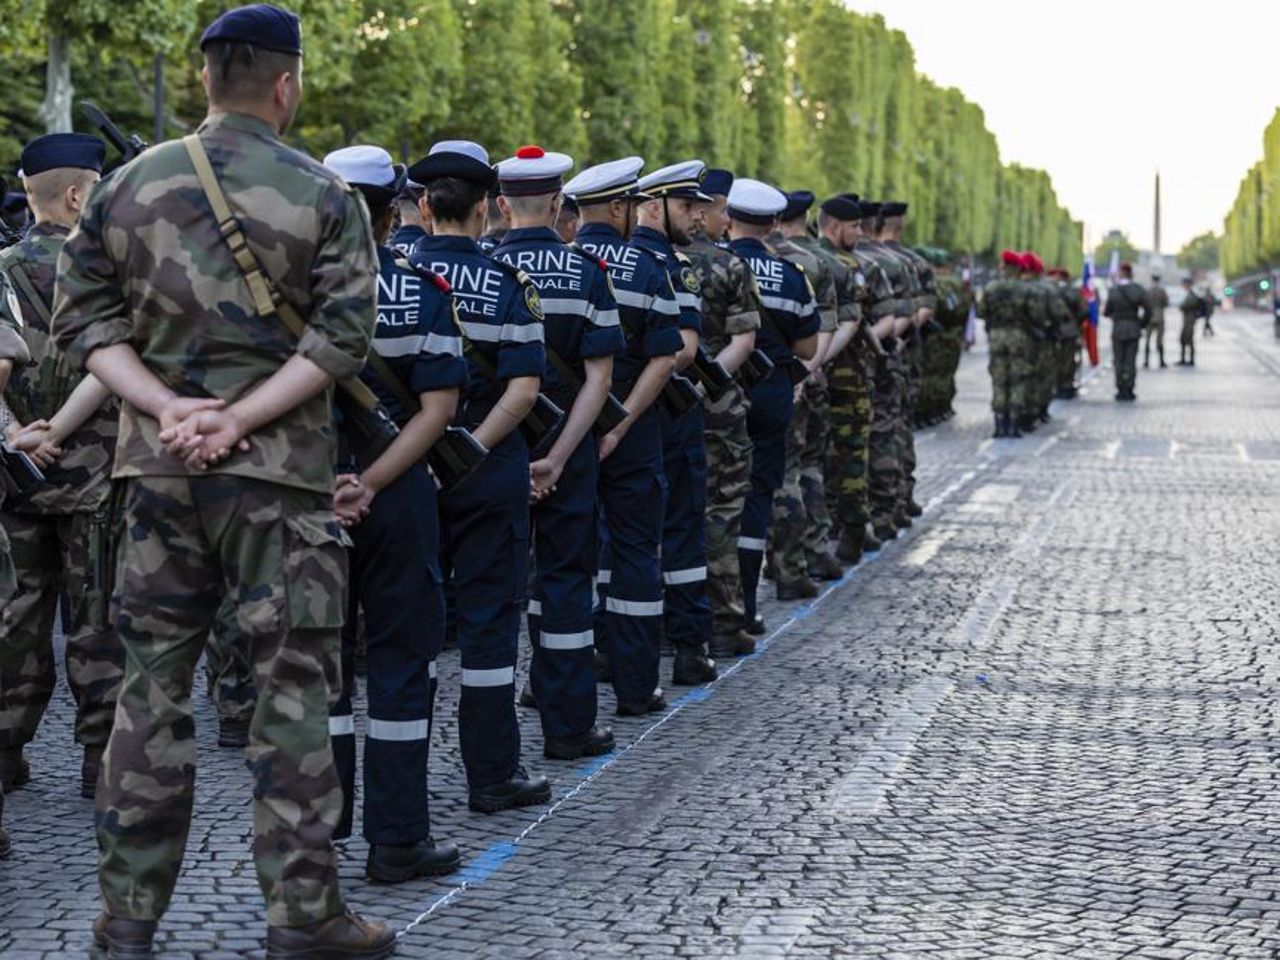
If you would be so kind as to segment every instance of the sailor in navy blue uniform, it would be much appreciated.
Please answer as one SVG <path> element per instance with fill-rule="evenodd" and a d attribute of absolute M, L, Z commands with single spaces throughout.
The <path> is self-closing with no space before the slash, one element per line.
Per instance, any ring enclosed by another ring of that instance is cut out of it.
<path fill-rule="evenodd" d="M 663 606 L 659 562 L 663 506 L 662 441 L 655 401 L 670 377 L 683 342 L 676 324 L 679 311 L 667 273 L 656 257 L 625 240 L 634 225 L 635 205 L 647 198 L 638 191 L 638 175 L 644 160 L 633 156 L 585 169 L 564 187 L 579 206 L 581 223 L 576 237 L 580 247 L 607 263 L 628 348 L 614 359 L 612 392 L 629 410 L 623 423 L 600 439 L 600 508 L 603 514 L 596 638 L 615 689 L 619 716 L 639 716 L 665 708 L 658 682 L 659 650 Z"/>
<path fill-rule="evenodd" d="M 324 162 L 364 194 L 379 246 L 378 315 L 372 347 L 404 391 L 389 386 L 369 364 L 360 375 L 401 431 L 383 453 L 363 449 L 352 436 L 344 459 L 356 472 L 344 477 L 335 500 L 340 520 L 351 527 L 349 614 L 343 637 L 343 688 L 331 715 L 331 734 L 344 797 L 343 817 L 336 834 L 350 834 L 355 782 L 355 750 L 352 708 L 356 612 L 363 607 L 368 643 L 367 671 L 368 713 L 364 759 L 364 835 L 370 845 L 366 871 L 373 881 L 396 882 L 453 871 L 461 861 L 455 846 L 434 844 L 430 835 L 427 788 L 428 750 L 435 689 L 436 661 L 444 634 L 444 597 L 438 557 L 439 531 L 434 483 L 421 460 L 454 415 L 467 374 L 447 284 L 438 276 L 415 273 L 385 244 L 405 173 L 381 147 L 356 146 L 329 153 Z M 399 398 L 405 392 L 418 400 L 419 407 L 407 410 Z"/>
<path fill-rule="evenodd" d="M 408 257 L 419 239 L 429 234 L 427 223 L 422 214 L 419 203 L 423 193 L 422 186 L 406 179 L 396 202 L 398 211 L 397 224 L 390 238 L 389 245 L 395 253 L 403 257 Z"/>
<path fill-rule="evenodd" d="M 444 141 L 408 171 L 411 178 L 424 186 L 423 204 L 432 224 L 433 234 L 421 239 L 410 259 L 413 265 L 443 275 L 453 289 L 470 377 L 458 418 L 490 452 L 466 479 L 440 494 L 442 556 L 462 665 L 459 730 L 472 810 L 491 812 L 550 800 L 547 778 L 528 775 L 520 763 L 520 739 L 514 704 L 514 673 L 529 551 L 529 452 L 519 426 L 536 401 L 545 363 L 542 317 L 536 288 L 519 272 L 484 255 L 475 244 L 485 221 L 486 192 L 497 178 L 482 147 L 468 141 Z"/>
<path fill-rule="evenodd" d="M 626 349 L 606 264 L 563 243 L 554 229 L 562 201 L 562 177 L 574 165 L 571 157 L 530 145 L 498 164 L 500 195 L 497 201 L 511 224 L 491 256 L 527 274 L 540 291 L 549 364 L 543 388 L 568 416 L 548 451 L 531 464 L 534 503 L 532 514 L 536 576 L 529 604 L 528 624 L 533 653 L 530 668 L 531 692 L 541 713 L 545 756 L 557 760 L 606 753 L 615 745 L 611 728 L 597 725 L 597 697 L 594 671 L 593 582 L 596 571 L 596 505 L 599 465 L 593 426 L 609 394 L 614 356 Z"/>
<path fill-rule="evenodd" d="M 664 634 L 674 651 L 672 683 L 680 686 L 709 682 L 717 676 L 715 664 L 707 655 L 706 645 L 712 631 L 712 617 L 706 590 L 706 538 L 707 464 L 704 437 L 705 420 L 701 404 L 679 414 L 659 403 L 666 493 L 661 559 L 664 588 Z M 653 199 L 640 203 L 631 242 L 655 255 L 667 271 L 680 309 L 678 323 L 683 343 L 676 360 L 677 372 L 687 368 L 695 358 L 702 332 L 700 283 L 693 263 L 672 244 L 688 245 L 702 203 L 712 201 L 698 187 L 707 167 L 699 159 L 671 165 L 640 178 L 639 189 Z"/>
<path fill-rule="evenodd" d="M 786 434 L 794 405 L 794 386 L 788 368 L 799 360 L 810 360 L 815 354 L 820 320 L 812 288 L 800 267 L 773 254 L 762 240 L 771 233 L 787 202 L 786 194 L 757 180 L 736 178 L 728 196 L 730 249 L 747 261 L 759 285 L 763 314 L 755 344 L 775 363 L 775 370 L 749 392 L 748 430 L 753 446 L 751 485 L 744 504 L 739 541 L 739 556 L 748 631 L 763 633 L 763 622 L 756 612 L 756 595 L 772 510 L 773 493 L 782 486 L 785 475 Z"/>

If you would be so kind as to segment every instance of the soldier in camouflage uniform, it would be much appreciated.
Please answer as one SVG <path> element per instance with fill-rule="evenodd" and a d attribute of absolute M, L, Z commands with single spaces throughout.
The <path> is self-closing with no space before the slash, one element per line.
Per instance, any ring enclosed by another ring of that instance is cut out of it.
<path fill-rule="evenodd" d="M 753 639 L 743 631 L 745 613 L 738 557 L 738 542 L 743 505 L 750 483 L 752 445 L 746 429 L 748 405 L 745 392 L 736 382 L 717 403 L 706 405 L 705 431 L 708 471 L 706 522 L 707 593 L 712 609 L 711 656 L 733 655 L 754 647 Z M 726 198 L 734 177 L 727 170 L 709 169 L 699 189 L 713 200 L 702 205 L 702 219 L 690 245 L 679 249 L 691 258 L 701 283 L 704 346 L 732 373 L 736 371 L 755 348 L 755 334 L 760 325 L 759 290 L 747 262 L 718 243 L 727 231 Z"/>
<path fill-rule="evenodd" d="M 855 253 L 869 257 L 887 276 L 892 298 L 876 304 L 872 311 L 873 329 L 886 351 L 877 361 L 870 449 L 870 495 L 873 532 L 879 541 L 896 538 L 898 530 L 908 525 L 909 520 L 902 511 L 904 491 L 908 488 L 906 469 L 915 456 L 906 448 L 910 430 L 907 424 L 907 380 L 905 351 L 906 340 L 912 329 L 916 307 L 908 266 L 897 254 L 877 239 L 882 224 L 880 203 L 864 201 L 862 205 L 864 238 L 855 249 Z"/>
<path fill-rule="evenodd" d="M 108 617 L 106 583 L 113 519 L 110 476 L 119 407 L 96 378 L 76 373 L 49 337 L 57 256 L 100 174 L 106 148 L 97 138 L 81 134 L 51 134 L 31 142 L 23 152 L 24 183 L 36 222 L 23 240 L 0 253 L 0 268 L 16 297 L 0 303 L 0 322 L 22 331 L 32 362 L 14 371 L 4 397 L 15 419 L 9 432 L 38 421 L 49 421 L 42 441 L 62 451 L 58 461 L 45 468 L 46 483 L 20 503 L 8 503 L 0 517 L 10 540 L 19 587 L 0 630 L 0 786 L 7 790 L 25 783 L 29 774 L 22 748 L 32 739 L 55 686 L 52 628 L 60 594 L 68 597 L 66 632 L 68 681 L 77 704 L 76 737 L 84 749 L 81 794 L 93 797 L 101 755 L 110 734 L 124 656 Z"/>
<path fill-rule="evenodd" d="M 1044 263 L 1038 255 L 1031 253 L 1024 255 L 1031 272 L 1027 279 L 1031 286 L 1033 309 L 1033 334 L 1035 362 L 1033 375 L 1034 393 L 1031 418 L 1023 429 L 1034 429 L 1040 423 L 1048 423 L 1050 419 L 1049 406 L 1056 392 L 1062 331 L 1073 320 L 1054 282 L 1044 276 Z"/>
<path fill-rule="evenodd" d="M 313 956 L 384 957 L 396 949 L 393 932 L 345 910 L 331 837 L 343 803 L 329 739 L 329 705 L 339 686 L 339 636 L 345 608 L 346 540 L 335 518 L 331 389 L 335 379 L 353 377 L 362 367 L 374 327 L 376 256 L 367 210 L 352 188 L 317 162 L 280 142 L 300 99 L 301 39 L 297 16 L 262 3 L 225 12 L 201 37 L 210 114 L 194 136 L 154 147 L 115 173 L 94 194 L 60 258 L 54 337 L 74 364 L 85 366 L 123 399 L 114 475 L 124 480 L 126 530 L 116 585 L 117 623 L 128 663 L 96 799 L 103 913 L 94 926 L 94 942 L 113 956 L 150 957 L 156 924 L 169 904 L 183 856 L 193 800 L 195 744 L 190 700 L 194 671 L 223 596 L 235 599 L 237 626 L 247 635 L 258 695 L 246 757 L 254 777 L 254 858 L 267 906 L 267 955 L 275 959 Z"/>
<path fill-rule="evenodd" d="M 973 300 L 972 295 L 963 281 L 952 272 L 950 254 L 941 250 L 932 250 L 937 302 L 935 317 L 939 330 L 927 339 L 925 347 L 927 410 L 930 420 L 936 422 L 954 416 L 953 402 L 956 390 L 955 379 L 960 360 L 963 354 L 965 329 Z"/>
<path fill-rule="evenodd" d="M 865 548 L 875 549 L 868 541 L 869 505 L 869 455 L 875 373 L 881 349 L 870 326 L 847 349 L 835 351 L 829 378 L 832 415 L 832 437 L 825 469 L 825 486 L 838 537 L 837 558 L 857 564 Z M 856 246 L 862 234 L 860 201 L 848 196 L 835 196 L 823 202 L 818 216 L 822 250 L 838 260 L 846 272 L 846 280 L 837 282 L 838 292 L 850 283 L 848 294 L 856 298 L 862 323 L 885 325 L 885 306 L 893 301 L 890 283 L 882 268 Z"/>
<path fill-rule="evenodd" d="M 31 359 L 29 349 L 19 332 L 8 325 L 0 323 L 0 395 L 4 392 L 15 366 L 25 366 Z M 17 582 L 11 559 L 8 540 L 2 525 L 0 525 L 0 623 L 9 617 L 10 603 L 17 589 Z M 8 856 L 10 851 L 10 839 L 3 826 L 4 788 L 0 785 L 0 860 Z M 12 303 L 16 298 L 5 275 L 0 274 L 0 301 Z M 6 429 L 12 421 L 12 415 L 1 395 L 0 397 L 0 430 Z M 0 487 L 0 509 L 4 504 L 4 491 Z M 3 667 L 0 666 L 0 686 L 4 681 Z"/>
<path fill-rule="evenodd" d="M 812 285 L 818 308 L 819 326 L 816 357 L 804 363 L 810 374 L 796 390 L 796 400 L 786 442 L 786 471 L 782 488 L 775 494 L 769 555 L 775 574 L 776 599 L 787 601 L 813 597 L 819 592 L 809 573 L 811 567 L 825 579 L 838 579 L 843 573 L 827 546 L 831 528 L 822 476 L 830 427 L 830 403 L 822 366 L 838 324 L 838 303 L 834 271 L 828 257 L 817 254 L 817 242 L 806 233 L 806 215 L 815 198 L 810 191 L 791 192 L 777 231 L 765 240 L 777 255 L 801 267 Z"/>
<path fill-rule="evenodd" d="M 981 313 L 986 325 L 989 347 L 989 370 L 992 380 L 992 406 L 995 424 L 993 438 L 1016 438 L 1022 435 L 1019 424 L 1028 405 L 1027 391 L 1029 386 L 1030 374 L 1027 363 L 1030 353 L 1027 319 L 1029 312 L 1026 302 L 1027 288 L 1018 277 L 1023 269 L 1022 254 L 1006 249 L 1001 255 L 1002 265 L 1001 277 L 987 286 L 983 292 Z"/>
<path fill-rule="evenodd" d="M 1082 327 L 1088 320 L 1089 309 L 1080 287 L 1072 284 L 1070 273 L 1064 269 L 1057 269 L 1056 273 L 1058 293 L 1066 309 L 1066 316 L 1062 319 L 1061 336 L 1058 348 L 1057 383 L 1057 398 L 1062 399 L 1073 399 L 1077 394 L 1077 374 L 1083 334 Z M 1163 351 L 1160 358 L 1163 365 Z"/>

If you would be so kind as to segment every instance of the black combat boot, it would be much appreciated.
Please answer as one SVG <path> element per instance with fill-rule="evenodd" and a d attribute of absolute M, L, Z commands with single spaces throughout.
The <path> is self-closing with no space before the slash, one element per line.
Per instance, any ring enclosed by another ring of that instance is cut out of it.
<path fill-rule="evenodd" d="M 893 525 L 892 520 L 873 524 L 873 530 L 876 539 L 883 543 L 896 539 L 898 532 L 897 528 Z"/>
<path fill-rule="evenodd" d="M 922 516 L 924 511 L 922 506 L 912 496 L 908 501 L 904 509 L 906 513 L 909 517 L 917 518 Z"/>
<path fill-rule="evenodd" d="M 546 776 L 529 776 L 522 767 L 517 767 L 512 777 L 499 783 L 473 788 L 469 791 L 469 808 L 474 812 L 493 813 L 508 809 L 545 803 L 550 800 L 551 789 Z"/>
<path fill-rule="evenodd" d="M 806 576 L 797 578 L 778 581 L 776 587 L 776 599 L 782 602 L 788 602 L 817 597 L 819 591 L 817 585 Z"/>
<path fill-rule="evenodd" d="M 893 518 L 894 525 L 901 529 L 907 529 L 913 527 L 913 522 L 904 509 L 896 512 Z"/>
<path fill-rule="evenodd" d="M 584 756 L 598 756 L 609 752 L 615 748 L 615 740 L 612 728 L 605 726 L 594 726 L 584 733 L 573 737 L 560 738 L 546 737 L 544 741 L 544 758 L 560 760 L 574 760 Z"/>
<path fill-rule="evenodd" d="M 823 581 L 835 581 L 843 578 L 844 570 L 836 558 L 827 553 L 823 553 L 808 564 L 808 572 L 811 579 Z"/>
<path fill-rule="evenodd" d="M 863 526 L 862 547 L 863 552 L 875 552 L 883 548 L 883 541 L 872 531 Z"/>
<path fill-rule="evenodd" d="M 131 920 L 113 917 L 103 912 L 94 922 L 92 934 L 94 944 L 110 960 L 150 960 L 154 957 L 153 941 L 157 923 L 153 921 Z"/>
<path fill-rule="evenodd" d="M 461 866 L 461 858 L 457 847 L 451 844 L 437 844 L 429 837 L 416 843 L 407 845 L 371 844 L 366 865 L 366 877 L 374 883 L 387 884 L 403 883 L 416 878 L 447 875 L 456 871 Z"/>
<path fill-rule="evenodd" d="M 851 564 L 856 564 L 860 562 L 865 548 L 865 527 L 856 531 L 847 530 L 842 533 L 836 548 L 836 556 L 838 560 Z"/>
<path fill-rule="evenodd" d="M 992 438 L 997 439 L 1008 437 L 1007 427 L 1008 418 L 1006 414 L 996 413 L 994 416 L 994 428 Z"/>
<path fill-rule="evenodd" d="M 0 788 L 4 793 L 8 793 L 29 783 L 30 779 L 30 767 L 23 754 L 22 747 L 0 749 Z"/>
<path fill-rule="evenodd" d="M 532 690 L 531 681 L 526 681 L 521 691 L 518 701 L 518 705 L 523 708 L 534 709 L 538 709 L 538 702 Z"/>
<path fill-rule="evenodd" d="M 701 648 L 690 646 L 677 647 L 673 661 L 672 674 L 672 684 L 678 686 L 695 686 L 715 680 L 718 674 L 715 661 L 706 655 Z"/>
<path fill-rule="evenodd" d="M 1021 427 L 1021 417 L 1008 413 L 1006 422 L 1007 426 L 1005 437 L 1013 439 L 1022 437 L 1023 433 Z"/>
<path fill-rule="evenodd" d="M 755 613 L 747 621 L 744 628 L 746 633 L 755 636 L 761 636 L 765 634 L 767 630 L 766 624 L 761 614 Z"/>
<path fill-rule="evenodd" d="M 727 660 L 742 656 L 750 655 L 755 652 L 756 646 L 754 638 L 744 631 L 740 630 L 731 634 L 713 636 L 709 643 L 710 655 L 717 660 Z"/>
<path fill-rule="evenodd" d="M 656 692 L 646 701 L 619 701 L 615 710 L 616 716 L 627 717 L 643 716 L 661 711 L 666 709 L 667 703 L 660 692 Z"/>
<path fill-rule="evenodd" d="M 266 948 L 266 960 L 319 960 L 323 958 L 349 958 L 353 960 L 380 960 L 393 954 L 396 948 L 396 936 L 392 930 L 380 922 L 366 920 L 349 911 L 324 921 L 300 927 L 269 927 Z"/>
<path fill-rule="evenodd" d="M 85 746 L 83 755 L 81 773 L 81 798 L 90 799 L 95 797 L 96 788 L 100 773 L 102 757 L 104 748 L 100 746 Z"/>

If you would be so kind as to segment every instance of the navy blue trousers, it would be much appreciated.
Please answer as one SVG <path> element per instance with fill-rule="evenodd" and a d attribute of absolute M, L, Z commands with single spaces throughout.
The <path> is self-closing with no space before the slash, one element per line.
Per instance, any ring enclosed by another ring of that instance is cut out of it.
<path fill-rule="evenodd" d="M 543 733 L 546 737 L 569 738 L 588 732 L 595 723 L 598 703 L 594 671 L 593 582 L 596 572 L 596 500 L 599 475 L 596 438 L 589 432 L 567 461 L 554 492 L 532 509 L 535 572 L 533 592 L 528 609 L 529 634 L 533 649 L 529 679 L 540 709 Z"/>
<path fill-rule="evenodd" d="M 664 410 L 659 413 L 663 444 L 663 466 L 666 483 L 661 561 L 664 590 L 664 632 L 668 642 L 677 647 L 702 648 L 710 636 L 712 624 L 711 610 L 706 590 L 706 533 L 707 465 L 704 436 L 705 420 L 702 407 L 698 406 L 676 419 Z"/>
<path fill-rule="evenodd" d="M 357 611 L 363 609 L 366 629 L 368 714 L 364 758 L 363 836 L 374 844 L 412 844 L 429 836 L 427 781 L 429 742 L 436 685 L 436 660 L 441 648 L 444 629 L 444 603 L 438 555 L 439 537 L 435 484 L 424 469 L 413 467 L 374 497 L 369 515 L 351 530 L 349 610 L 342 641 L 343 680 L 341 697 L 331 711 L 330 725 L 335 759 L 344 794 L 343 814 L 336 835 L 345 837 L 351 833 L 355 786 L 355 745 L 352 700 L 355 690 L 354 663 Z"/>
<path fill-rule="evenodd" d="M 779 368 L 752 389 L 747 424 L 753 450 L 750 486 L 744 503 L 738 548 L 746 618 L 751 621 L 756 615 L 756 600 L 763 555 L 767 541 L 774 494 L 783 485 L 786 465 L 786 437 L 794 406 L 794 389 L 787 375 Z"/>
<path fill-rule="evenodd" d="M 441 560 L 446 579 L 446 595 L 461 656 L 462 682 L 459 706 L 459 731 L 461 751 L 471 789 L 503 782 L 513 776 L 520 760 L 520 738 L 514 703 L 514 677 L 529 555 L 529 459 L 525 442 L 517 429 L 493 448 L 482 464 L 463 482 L 439 496 L 442 540 Z"/>
<path fill-rule="evenodd" d="M 659 555 L 663 521 L 664 483 L 662 469 L 662 442 L 657 410 L 652 407 L 639 417 L 600 470 L 601 544 L 599 582 L 600 605 L 596 616 L 596 637 L 610 664 L 617 700 L 635 703 L 647 702 L 657 690 L 663 605 Z"/>

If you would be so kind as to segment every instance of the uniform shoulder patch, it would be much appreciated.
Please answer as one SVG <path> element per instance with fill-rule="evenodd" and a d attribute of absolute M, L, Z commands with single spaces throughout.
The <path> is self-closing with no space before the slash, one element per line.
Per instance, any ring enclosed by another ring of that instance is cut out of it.
<path fill-rule="evenodd" d="M 536 287 L 530 282 L 523 285 L 523 293 L 526 306 L 531 314 L 539 320 L 545 319 L 539 294 Z"/>
<path fill-rule="evenodd" d="M 701 282 L 695 269 L 687 260 L 682 266 L 680 273 L 680 277 L 682 285 L 688 292 L 696 294 L 701 291 Z"/>

